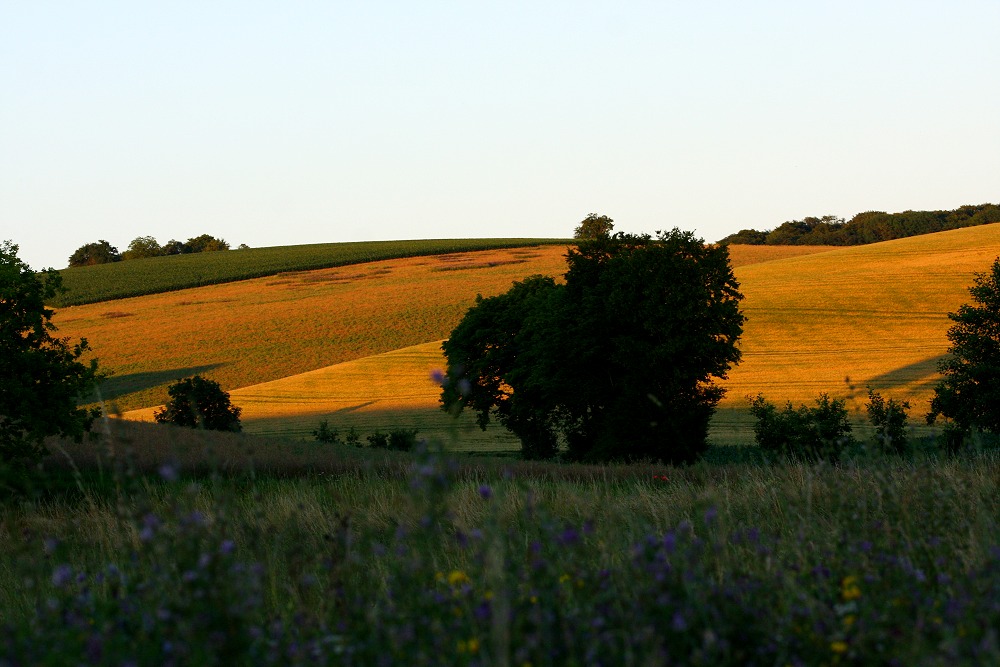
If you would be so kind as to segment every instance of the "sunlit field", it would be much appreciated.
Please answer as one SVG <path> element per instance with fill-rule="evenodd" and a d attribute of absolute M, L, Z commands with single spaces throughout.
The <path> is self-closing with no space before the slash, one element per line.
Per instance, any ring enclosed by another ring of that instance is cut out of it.
<path fill-rule="evenodd" d="M 367 263 L 331 269 L 283 274 L 259 279 L 60 309 L 53 319 L 62 336 L 87 337 L 103 368 L 115 374 L 104 386 L 104 398 L 124 410 L 164 403 L 167 386 L 177 379 L 199 373 L 220 382 L 227 390 L 256 384 L 379 353 L 445 338 L 479 294 L 490 295 L 505 291 L 513 281 L 536 273 L 556 275 L 564 272 L 565 246 L 543 246 L 527 248 L 442 255 Z"/>
<path fill-rule="evenodd" d="M 918 425 L 930 398 L 937 362 L 947 351 L 948 314 L 967 300 L 973 273 L 984 270 L 1000 252 L 1000 226 L 993 225 L 866 246 L 834 249 L 732 246 L 733 263 L 747 300 L 743 304 L 748 319 L 741 345 L 743 360 L 724 384 L 729 391 L 712 425 L 712 441 L 718 444 L 747 444 L 752 437 L 746 396 L 761 393 L 774 402 L 811 403 L 821 391 L 846 400 L 859 429 L 865 429 L 863 409 L 867 386 L 911 404 L 917 437 L 937 432 Z M 437 341 L 232 391 L 234 401 L 245 409 L 245 426 L 249 432 L 307 437 L 322 418 L 340 429 L 374 430 L 400 425 L 440 438 L 461 427 L 469 449 L 514 450 L 518 444 L 498 428 L 484 433 L 469 427 L 471 419 L 455 425 L 437 408 L 438 390 L 430 378 L 431 371 L 445 365 Z M 130 416 L 151 418 L 152 410 Z"/>
<path fill-rule="evenodd" d="M 471 251 L 521 247 L 553 243 L 561 246 L 566 243 L 557 239 L 517 239 L 487 238 L 353 242 L 250 248 L 218 252 L 205 252 L 130 260 L 98 265 L 71 268 L 60 271 L 67 292 L 54 298 L 53 305 L 63 306 L 97 302 L 269 276 L 285 272 L 321 269 L 392 259 Z"/>

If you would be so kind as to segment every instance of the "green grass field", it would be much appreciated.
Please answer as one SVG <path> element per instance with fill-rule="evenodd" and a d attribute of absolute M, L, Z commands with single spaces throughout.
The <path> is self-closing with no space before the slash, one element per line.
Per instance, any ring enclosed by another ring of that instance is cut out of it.
<path fill-rule="evenodd" d="M 549 239 L 440 239 L 431 240 L 352 242 L 257 248 L 140 259 L 95 266 L 71 268 L 60 271 L 67 293 L 55 299 L 52 304 L 59 307 L 99 302 L 274 275 L 282 272 L 314 270 L 390 259 L 470 251 L 552 244 L 566 244 L 567 240 Z"/>
<path fill-rule="evenodd" d="M 1000 560 L 1000 460 L 993 451 L 947 461 L 922 453 L 911 459 L 858 459 L 837 466 L 736 459 L 679 468 L 637 465 L 583 466 L 370 451 L 113 421 L 100 424 L 98 443 L 49 442 L 54 452 L 36 486 L 13 502 L 0 502 L 0 601 L 0 652 L 14 664 L 380 664 L 769 664 L 996 664 Z"/>

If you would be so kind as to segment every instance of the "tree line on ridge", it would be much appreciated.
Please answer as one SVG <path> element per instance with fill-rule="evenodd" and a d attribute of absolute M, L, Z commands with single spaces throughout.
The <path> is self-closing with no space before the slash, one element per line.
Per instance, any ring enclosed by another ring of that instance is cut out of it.
<path fill-rule="evenodd" d="M 979 205 L 965 205 L 954 210 L 932 211 L 908 211 L 892 214 L 880 211 L 868 211 L 859 213 L 848 221 L 832 215 L 789 221 L 770 231 L 745 229 L 721 239 L 719 244 L 774 245 L 829 245 L 842 246 L 861 245 L 961 228 L 1000 222 L 1000 205 L 986 203 Z"/>

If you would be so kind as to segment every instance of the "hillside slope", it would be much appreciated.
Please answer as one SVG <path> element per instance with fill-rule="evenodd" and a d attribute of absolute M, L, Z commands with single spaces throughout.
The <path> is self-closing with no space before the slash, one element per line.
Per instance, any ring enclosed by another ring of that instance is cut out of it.
<path fill-rule="evenodd" d="M 265 382 L 350 360 L 447 337 L 479 293 L 489 296 L 507 290 L 512 282 L 534 274 L 558 276 L 565 272 L 565 246 L 544 246 L 437 255 L 362 263 L 338 268 L 280 274 L 264 278 L 58 309 L 54 319 L 62 336 L 87 337 L 103 368 L 115 374 L 103 387 L 103 398 L 125 410 L 160 404 L 166 399 L 166 385 L 175 380 L 198 372 L 219 381 L 227 390 Z M 825 248 L 732 247 L 733 263 L 740 265 L 829 250 Z"/>
<path fill-rule="evenodd" d="M 52 306 L 79 305 L 270 276 L 289 271 L 305 271 L 393 259 L 453 253 L 551 244 L 565 246 L 567 241 L 556 239 L 445 239 L 351 242 L 268 247 L 174 255 L 122 261 L 108 264 L 71 268 L 60 271 L 67 292 L 53 299 Z"/>
<path fill-rule="evenodd" d="M 732 247 L 736 272 L 746 296 L 744 307 L 748 320 L 741 346 L 745 358 L 724 384 L 729 391 L 712 428 L 725 442 L 727 429 L 735 431 L 734 441 L 747 442 L 746 396 L 761 393 L 773 401 L 810 402 L 821 392 L 850 399 L 851 409 L 860 410 L 867 384 L 889 396 L 912 401 L 915 422 L 925 410 L 936 375 L 936 363 L 947 350 L 948 313 L 966 301 L 974 272 L 985 270 L 1000 252 L 1000 224 L 863 246 L 795 256 L 753 256 L 740 247 Z M 430 370 L 444 365 L 437 341 L 232 391 L 234 402 L 243 407 L 245 429 L 258 433 L 283 433 L 306 438 L 322 418 L 341 430 L 353 426 L 366 431 L 398 425 L 420 428 L 422 433 L 450 440 L 453 428 L 438 407 L 438 389 L 429 378 Z M 508 449 L 517 445 L 498 429 L 482 434 L 461 424 L 462 448 Z"/>

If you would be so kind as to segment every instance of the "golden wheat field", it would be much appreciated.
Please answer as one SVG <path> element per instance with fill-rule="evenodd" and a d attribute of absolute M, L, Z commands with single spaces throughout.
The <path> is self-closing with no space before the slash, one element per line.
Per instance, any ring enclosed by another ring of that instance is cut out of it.
<path fill-rule="evenodd" d="M 558 276 L 565 272 L 565 246 L 544 246 L 388 260 L 330 269 L 282 274 L 270 277 L 59 309 L 53 319 L 63 336 L 87 337 L 102 368 L 114 374 L 103 386 L 104 399 L 124 410 L 160 404 L 166 400 L 166 387 L 177 379 L 197 373 L 214 379 L 230 390 L 446 337 L 479 293 L 488 296 L 505 291 L 513 281 L 535 274 Z M 753 248 L 734 253 L 734 263 L 758 262 L 782 256 L 828 250 L 828 248 Z"/>
<path fill-rule="evenodd" d="M 227 390 L 277 379 L 342 362 L 446 337 L 479 293 L 490 295 L 506 291 L 511 282 L 533 274 L 559 275 L 564 271 L 564 246 L 543 246 L 390 260 L 315 271 L 281 274 L 277 276 L 60 309 L 52 319 L 63 336 L 87 338 L 102 368 L 115 373 L 104 385 L 104 398 L 124 410 L 160 404 L 166 400 L 166 387 L 177 379 L 198 373 L 216 380 Z"/>
<path fill-rule="evenodd" d="M 159 312 L 163 305 L 183 303 L 197 293 L 206 303 L 204 317 L 214 312 L 209 303 L 230 304 L 215 315 L 228 325 L 213 324 L 218 339 L 201 344 L 200 355 L 182 340 L 173 345 L 188 355 L 184 363 L 220 380 L 243 410 L 244 427 L 249 432 L 307 437 L 323 418 L 341 431 L 352 426 L 363 432 L 400 426 L 419 428 L 423 434 L 459 441 L 463 449 L 511 449 L 517 444 L 497 428 L 481 434 L 467 418 L 455 425 L 437 406 L 437 390 L 429 372 L 444 365 L 439 345 L 477 294 L 501 293 L 512 281 L 534 273 L 557 275 L 564 271 L 563 248 L 538 248 L 386 262 L 213 287 L 93 306 L 95 310 L 125 309 L 125 301 L 170 300 L 130 306 L 147 314 L 144 327 L 164 327 L 187 340 L 197 336 L 198 322 Z M 721 442 L 747 440 L 746 396 L 761 393 L 774 402 L 809 402 L 821 392 L 848 399 L 851 409 L 861 409 L 867 384 L 887 395 L 911 401 L 915 418 L 925 412 L 939 359 L 947 352 L 947 314 L 966 301 L 974 272 L 984 271 L 1000 252 L 1000 224 L 857 247 L 731 247 L 732 262 L 744 293 L 747 323 L 741 343 L 743 362 L 724 383 L 729 392 L 713 425 L 713 438 Z M 111 340 L 130 339 L 134 358 L 146 355 L 146 373 L 158 374 L 185 365 L 166 362 L 145 343 L 158 335 L 125 323 L 126 318 L 99 318 Z M 363 312 L 352 331 L 370 334 L 366 346 L 327 336 L 339 312 Z M 158 390 L 132 395 L 134 405 L 154 405 Z M 232 349 L 248 338 L 258 344 L 241 352 L 243 364 L 233 361 Z M 96 337 L 82 327 L 74 334 L 66 323 L 58 322 L 64 334 L 90 337 L 100 355 Z M 318 349 L 325 345 L 336 362 L 323 364 Z M 129 413 L 130 418 L 150 418 L 152 409 Z M 284 345 L 285 353 L 272 358 L 266 351 Z M 353 277 L 338 284 L 337 275 Z"/>

